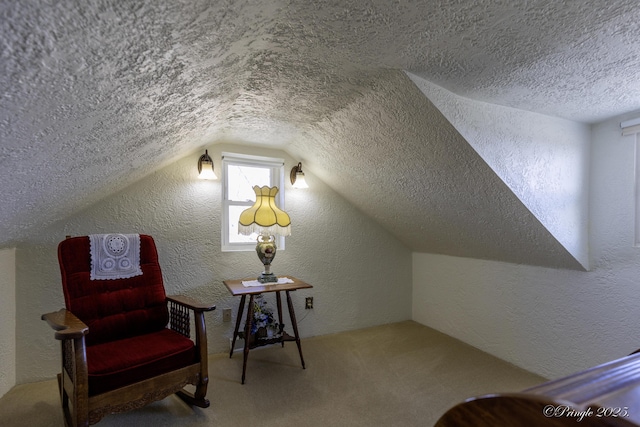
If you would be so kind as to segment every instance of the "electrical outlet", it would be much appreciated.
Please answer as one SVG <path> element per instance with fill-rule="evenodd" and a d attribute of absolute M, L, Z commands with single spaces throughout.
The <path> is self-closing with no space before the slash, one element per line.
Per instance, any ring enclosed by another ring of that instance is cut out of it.
<path fill-rule="evenodd" d="M 313 297 L 306 297 L 305 300 L 305 309 L 313 309 Z"/>
<path fill-rule="evenodd" d="M 231 320 L 231 310 L 230 308 L 226 308 L 222 310 L 223 318 L 223 322 L 230 322 Z"/>

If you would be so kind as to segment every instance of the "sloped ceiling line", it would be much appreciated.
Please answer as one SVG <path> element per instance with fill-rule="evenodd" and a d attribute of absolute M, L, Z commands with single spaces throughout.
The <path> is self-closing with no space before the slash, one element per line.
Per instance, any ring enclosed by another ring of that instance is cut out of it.
<path fill-rule="evenodd" d="M 590 142 L 590 127 L 584 124 L 501 106 L 492 105 L 462 98 L 410 73 L 409 77 L 429 100 L 434 103 L 447 119 L 527 208 L 572 255 L 585 269 L 589 269 L 588 232 L 588 169 Z"/>
<path fill-rule="evenodd" d="M 414 251 L 427 252 L 561 268 L 585 269 L 554 237 L 504 183 L 417 86 L 403 72 L 391 72 L 384 76 L 380 90 L 370 92 L 326 120 L 316 124 L 305 142 L 293 142 L 287 149 L 294 157 L 304 155 L 310 159 L 309 167 L 346 198 L 380 223 Z M 331 159 L 321 164 L 314 163 L 313 159 Z"/>

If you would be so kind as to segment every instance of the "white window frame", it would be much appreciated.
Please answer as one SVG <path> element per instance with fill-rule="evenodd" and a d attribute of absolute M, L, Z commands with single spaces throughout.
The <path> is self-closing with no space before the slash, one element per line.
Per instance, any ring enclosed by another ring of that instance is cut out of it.
<path fill-rule="evenodd" d="M 633 135 L 635 139 L 635 189 L 634 193 L 635 199 L 635 220 L 634 243 L 634 247 L 640 247 L 640 118 L 629 120 L 621 123 L 622 133 L 623 136 L 628 136 Z"/>
<path fill-rule="evenodd" d="M 640 133 L 636 132 L 635 135 L 635 189 L 634 193 L 635 197 L 635 224 L 634 247 L 639 248 L 640 246 Z"/>
<path fill-rule="evenodd" d="M 260 168 L 270 169 L 270 187 L 277 186 L 279 189 L 276 199 L 277 204 L 281 209 L 285 210 L 284 204 L 285 200 L 284 193 L 284 159 L 235 153 L 222 152 L 222 219 L 221 248 L 223 252 L 246 251 L 254 251 L 256 246 L 256 242 L 229 242 L 229 210 L 230 206 L 245 206 L 248 208 L 254 205 L 255 199 L 247 201 L 235 201 L 229 200 L 228 193 L 228 165 L 242 165 Z M 285 240 L 284 236 L 276 236 L 278 250 L 285 250 Z"/>

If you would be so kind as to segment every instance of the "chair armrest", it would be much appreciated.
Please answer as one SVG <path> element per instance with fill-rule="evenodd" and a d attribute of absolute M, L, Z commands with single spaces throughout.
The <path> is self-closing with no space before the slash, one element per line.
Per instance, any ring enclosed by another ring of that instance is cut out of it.
<path fill-rule="evenodd" d="M 189 297 L 182 295 L 175 295 L 171 296 L 167 296 L 167 300 L 171 301 L 178 304 L 182 305 L 197 312 L 210 311 L 214 310 L 217 306 L 210 304 L 203 304 Z"/>
<path fill-rule="evenodd" d="M 60 311 L 44 314 L 40 318 L 46 321 L 53 329 L 57 331 L 55 334 L 55 338 L 59 340 L 72 339 L 80 338 L 89 332 L 89 327 L 71 312 L 65 309 L 58 310 Z"/>

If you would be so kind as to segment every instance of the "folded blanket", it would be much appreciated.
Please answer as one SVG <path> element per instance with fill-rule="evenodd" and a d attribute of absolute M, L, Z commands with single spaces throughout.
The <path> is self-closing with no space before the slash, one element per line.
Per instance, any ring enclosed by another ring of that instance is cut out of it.
<path fill-rule="evenodd" d="M 138 275 L 142 275 L 142 271 L 140 267 L 140 238 L 139 234 L 95 234 L 89 236 L 90 240 L 91 256 L 91 280 L 110 280 L 133 277 Z"/>

